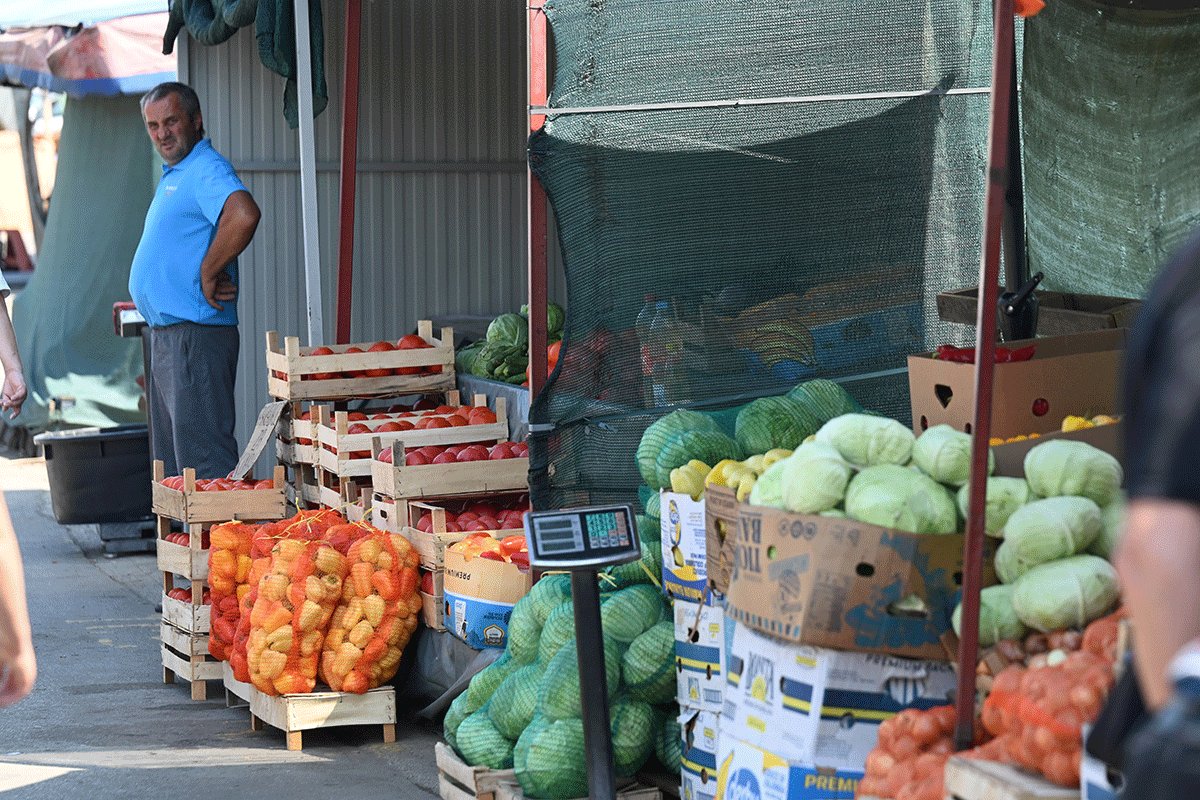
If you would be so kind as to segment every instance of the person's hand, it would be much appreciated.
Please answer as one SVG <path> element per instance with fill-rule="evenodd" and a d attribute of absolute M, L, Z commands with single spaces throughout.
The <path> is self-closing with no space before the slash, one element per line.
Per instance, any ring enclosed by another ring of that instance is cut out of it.
<path fill-rule="evenodd" d="M 227 273 L 221 272 L 214 279 L 201 275 L 201 285 L 204 296 L 209 305 L 218 310 L 223 310 L 222 302 L 232 301 L 237 298 L 238 289 Z"/>
<path fill-rule="evenodd" d="M 30 693 L 34 685 L 37 671 L 35 654 L 31 646 L 27 646 L 19 652 L 17 656 L 9 662 L 0 664 L 0 709 L 15 704 Z"/>
<path fill-rule="evenodd" d="M 24 377 L 20 370 L 10 370 L 5 372 L 2 390 L 0 390 L 0 409 L 10 411 L 9 418 L 14 420 L 20 412 L 22 405 L 27 396 L 27 389 Z"/>

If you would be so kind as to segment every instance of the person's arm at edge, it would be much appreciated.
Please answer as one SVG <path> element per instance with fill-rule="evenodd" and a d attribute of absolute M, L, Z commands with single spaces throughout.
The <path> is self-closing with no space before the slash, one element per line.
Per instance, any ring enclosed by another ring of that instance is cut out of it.
<path fill-rule="evenodd" d="M 224 204 L 213 240 L 201 263 L 201 284 L 204 295 L 209 304 L 219 310 L 223 310 L 219 302 L 232 300 L 236 293 L 236 287 L 222 285 L 220 280 L 225 269 L 249 244 L 262 217 L 259 208 L 248 191 L 241 190 L 232 193 Z"/>
<path fill-rule="evenodd" d="M 27 394 L 27 388 L 23 373 L 23 369 L 12 324 L 3 297 L 0 297 L 0 363 L 3 367 L 4 373 L 3 387 L 0 391 L 0 408 L 11 411 L 10 418 L 15 418 L 20 411 Z"/>
<path fill-rule="evenodd" d="M 31 626 L 29 620 L 22 563 L 18 544 L 3 494 L 0 490 L 0 708 L 16 703 L 32 690 L 36 677 L 36 660 L 33 648 Z"/>
<path fill-rule="evenodd" d="M 1200 593 L 1195 590 L 1200 570 L 1200 508 L 1185 502 L 1139 497 L 1130 502 L 1125 519 L 1125 527 L 1114 561 L 1121 579 L 1123 596 L 1133 623 L 1133 646 L 1138 674 L 1144 698 L 1151 708 L 1161 708 L 1171 696 L 1171 685 L 1167 670 L 1171 660 L 1183 645 L 1200 636 Z"/>

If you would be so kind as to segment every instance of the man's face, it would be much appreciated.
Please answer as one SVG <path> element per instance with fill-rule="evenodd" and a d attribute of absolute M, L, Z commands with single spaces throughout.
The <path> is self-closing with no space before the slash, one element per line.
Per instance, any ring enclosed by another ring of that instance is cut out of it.
<path fill-rule="evenodd" d="M 183 160 L 201 138 L 202 120 L 198 113 L 194 119 L 189 117 L 183 107 L 177 94 L 171 93 L 160 99 L 146 104 L 143 115 L 147 131 L 156 149 L 167 164 L 173 166 Z"/>

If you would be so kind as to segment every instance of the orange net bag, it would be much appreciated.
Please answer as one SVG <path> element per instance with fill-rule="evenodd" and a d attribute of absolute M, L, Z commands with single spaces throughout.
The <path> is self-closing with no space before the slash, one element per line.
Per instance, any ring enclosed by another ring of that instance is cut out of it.
<path fill-rule="evenodd" d="M 418 555 L 402 536 L 368 528 L 368 533 L 355 541 L 348 549 L 348 576 L 343 585 L 341 600 L 334 613 L 324 644 L 320 667 L 320 677 L 332 690 L 361 693 L 380 686 L 395 675 L 404 649 L 416 628 L 422 603 L 419 593 Z"/>
<path fill-rule="evenodd" d="M 865 773 L 856 790 L 856 797 L 887 798 L 894 800 L 944 800 L 943 784 L 945 763 L 954 751 L 953 736 L 956 718 L 953 706 L 940 706 L 923 711 L 914 709 L 906 710 L 884 721 L 880 726 L 877 745 L 868 756 L 865 765 Z"/>
<path fill-rule="evenodd" d="M 214 526 L 210 531 L 209 574 L 208 581 L 211 592 L 211 625 L 209 641 L 209 652 L 220 661 L 228 660 L 233 646 L 240 614 L 239 595 L 243 597 L 249 588 L 247 584 L 252 562 L 250 552 L 252 539 L 259 526 L 233 521 Z"/>

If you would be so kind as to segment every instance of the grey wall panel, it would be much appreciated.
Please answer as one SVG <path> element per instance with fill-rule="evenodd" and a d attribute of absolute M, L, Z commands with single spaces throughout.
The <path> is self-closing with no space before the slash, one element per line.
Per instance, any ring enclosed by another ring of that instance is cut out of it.
<path fill-rule="evenodd" d="M 412 329 L 419 318 L 443 314 L 492 315 L 519 307 L 527 293 L 525 221 L 525 6 L 494 0 L 364 2 L 358 182 L 356 209 L 352 337 L 358 341 L 394 338 Z M 263 332 L 272 329 L 304 338 L 306 329 L 297 133 L 288 128 L 282 117 L 283 80 L 260 65 L 252 29 L 243 29 L 225 44 L 211 47 L 188 43 L 185 69 L 202 100 L 206 128 L 216 147 L 232 161 L 264 211 L 260 229 L 242 261 L 244 283 L 240 307 L 243 345 L 238 387 L 239 441 L 245 441 L 258 408 L 266 401 Z M 328 108 L 315 122 L 319 229 L 327 340 L 332 338 L 335 315 L 342 101 L 343 3 L 324 3 Z M 552 236 L 551 298 L 565 300 L 556 241 Z"/>

